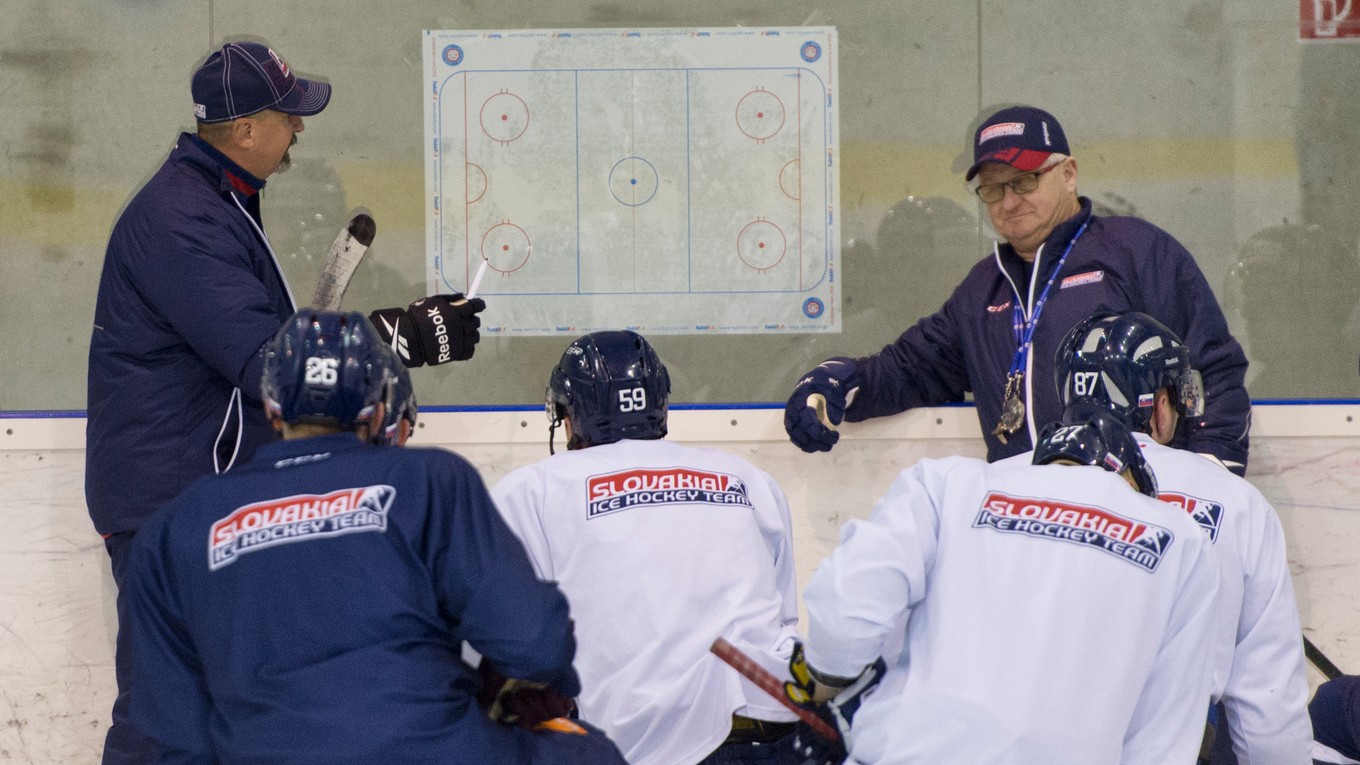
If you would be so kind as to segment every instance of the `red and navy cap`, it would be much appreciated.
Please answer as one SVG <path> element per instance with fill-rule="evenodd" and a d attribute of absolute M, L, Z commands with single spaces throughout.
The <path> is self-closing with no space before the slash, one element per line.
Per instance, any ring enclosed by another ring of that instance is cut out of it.
<path fill-rule="evenodd" d="M 1053 153 L 1071 155 L 1062 127 L 1051 114 L 1031 106 L 1016 106 L 1000 110 L 982 122 L 975 133 L 974 162 L 967 172 L 965 179 L 971 181 L 985 162 L 1003 163 L 1025 172 L 1037 171 Z"/>
<path fill-rule="evenodd" d="M 281 57 L 264 45 L 253 42 L 231 42 L 212 54 L 194 73 L 191 87 L 196 118 L 200 122 L 211 123 L 228 121 L 267 109 L 298 116 L 309 116 L 321 112 L 330 100 L 331 88 L 330 84 L 299 78 L 293 74 Z"/>

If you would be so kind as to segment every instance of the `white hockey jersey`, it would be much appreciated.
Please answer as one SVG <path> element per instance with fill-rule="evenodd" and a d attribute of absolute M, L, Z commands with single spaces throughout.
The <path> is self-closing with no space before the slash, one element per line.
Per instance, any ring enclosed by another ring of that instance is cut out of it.
<path fill-rule="evenodd" d="M 1202 455 L 1158 444 L 1145 433 L 1134 434 L 1157 479 L 1161 499 L 1184 509 L 1203 529 L 1213 546 L 1220 571 L 1220 587 L 1216 608 L 1213 699 L 1223 701 L 1228 717 L 1226 728 L 1220 723 L 1218 736 L 1230 735 L 1240 765 L 1311 765 L 1312 728 L 1307 709 L 1309 692 L 1302 645 L 1300 620 L 1286 554 L 1286 542 L 1278 516 L 1268 501 L 1252 484 Z M 1033 452 L 1006 459 L 1004 464 L 1028 464 Z"/>
<path fill-rule="evenodd" d="M 778 675 L 786 674 L 798 620 L 790 518 L 785 496 L 771 477 L 739 457 L 716 450 L 692 448 L 664 440 L 627 440 L 559 454 L 509 473 L 491 493 L 507 523 L 523 543 L 541 579 L 556 581 L 569 601 L 577 639 L 576 668 L 583 684 L 578 704 L 582 718 L 606 731 L 633 765 L 693 765 L 711 753 L 730 734 L 733 712 L 764 720 L 793 721 L 793 715 L 709 652 L 712 641 L 722 635 Z"/>
<path fill-rule="evenodd" d="M 901 474 L 867 519 L 844 526 L 839 547 L 820 566 L 804 592 L 809 621 L 806 653 L 810 666 L 832 675 L 853 676 L 905 635 L 903 651 L 888 651 L 889 672 L 855 716 L 849 763 L 880 765 L 930 764 L 1160 765 L 1195 762 L 1209 703 L 1212 663 L 1207 658 L 1218 575 L 1207 538 L 1187 515 L 1135 492 L 1119 476 L 1092 466 L 989 465 L 966 457 L 922 461 Z"/>

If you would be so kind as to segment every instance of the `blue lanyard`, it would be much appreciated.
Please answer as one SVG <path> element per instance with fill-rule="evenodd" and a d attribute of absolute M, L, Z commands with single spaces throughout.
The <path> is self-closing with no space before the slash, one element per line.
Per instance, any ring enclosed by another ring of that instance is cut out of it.
<path fill-rule="evenodd" d="M 1013 331 L 1017 345 L 1017 349 L 1008 374 L 1008 379 L 1012 379 L 1024 370 L 1032 342 L 1032 338 L 1051 288 L 1076 242 L 1085 230 L 1089 221 L 1089 217 L 1072 238 L 1061 256 L 1034 307 L 1029 320 L 1025 319 L 1021 300 L 1018 294 L 1016 303 L 1013 307 Z"/>

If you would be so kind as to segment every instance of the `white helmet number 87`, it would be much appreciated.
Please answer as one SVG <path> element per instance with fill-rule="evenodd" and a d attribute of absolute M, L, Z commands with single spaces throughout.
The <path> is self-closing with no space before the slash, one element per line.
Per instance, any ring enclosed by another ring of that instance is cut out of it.
<path fill-rule="evenodd" d="M 334 386 L 338 379 L 338 359 L 330 358 L 308 357 L 305 364 L 304 379 L 305 383 L 311 385 L 317 385 Z"/>
<path fill-rule="evenodd" d="M 1080 396 L 1088 396 L 1095 395 L 1097 391 L 1096 388 L 1099 377 L 1099 372 L 1074 372 L 1072 376 L 1072 386 L 1074 394 Z"/>
<path fill-rule="evenodd" d="M 647 406 L 646 393 L 644 388 L 638 387 L 618 391 L 618 404 L 620 412 L 629 412 L 645 410 Z"/>

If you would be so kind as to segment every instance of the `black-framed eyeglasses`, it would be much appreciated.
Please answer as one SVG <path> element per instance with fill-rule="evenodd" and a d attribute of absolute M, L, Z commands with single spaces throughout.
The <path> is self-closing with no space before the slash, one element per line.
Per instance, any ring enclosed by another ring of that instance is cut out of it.
<path fill-rule="evenodd" d="M 1038 186 L 1040 176 L 1062 165 L 1064 162 L 1058 162 L 1046 168 L 1036 171 L 1019 175 L 1005 182 L 978 185 L 974 190 L 983 203 L 989 204 L 1002 201 L 1007 187 L 1019 197 L 1033 192 Z"/>

